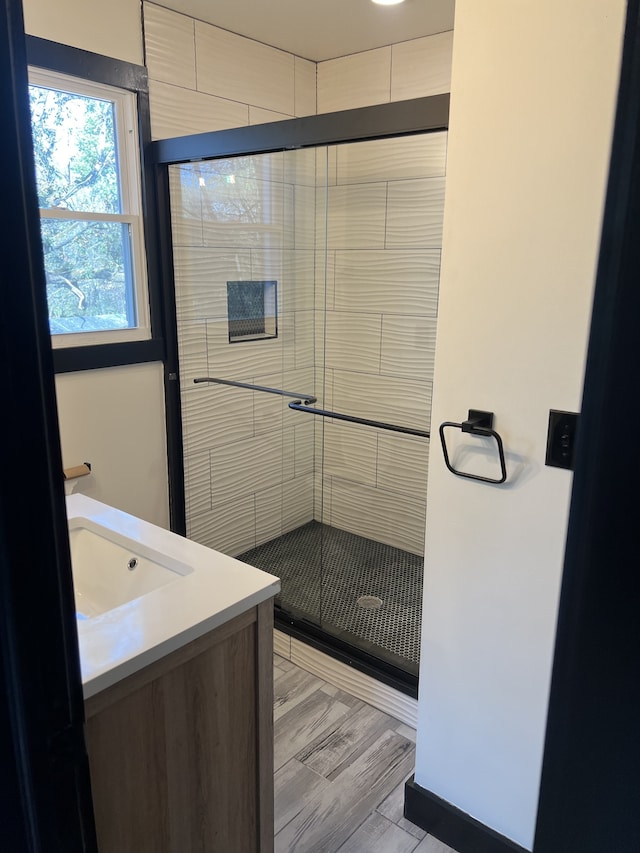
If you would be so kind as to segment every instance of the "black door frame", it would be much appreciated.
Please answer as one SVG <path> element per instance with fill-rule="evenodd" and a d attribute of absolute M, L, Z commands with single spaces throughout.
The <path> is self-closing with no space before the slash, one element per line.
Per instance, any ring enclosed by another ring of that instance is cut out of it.
<path fill-rule="evenodd" d="M 629 0 L 620 92 L 594 306 L 564 572 L 535 849 L 537 853 L 622 853 L 640 850 L 640 812 L 637 808 L 640 760 L 637 717 L 640 704 L 640 586 L 636 529 L 640 509 L 634 474 L 639 473 L 632 429 L 640 420 L 640 402 L 635 386 L 640 376 L 640 358 L 635 321 L 640 315 L 640 145 L 640 0 Z M 4 119 L 0 145 L 3 155 L 1 228 L 3 251 L 0 279 L 0 366 L 6 408 L 0 426 L 4 451 L 0 471 L 0 674 L 6 700 L 0 707 L 0 789 L 4 792 L 0 844 L 4 852 L 95 850 L 87 765 L 82 732 L 82 697 L 61 476 L 61 461 L 35 193 L 29 152 L 30 135 L 26 97 L 26 67 L 19 0 L 2 0 L 0 7 L 0 113 Z"/>
<path fill-rule="evenodd" d="M 84 711 L 63 486 L 62 466 L 32 150 L 21 0 L 2 0 L 0 7 L 0 97 L 2 170 L 0 180 L 0 233 L 2 237 L 2 263 L 0 267 L 0 368 L 4 405 L 0 426 L 0 445 L 3 451 L 0 463 L 0 676 L 3 699 L 0 705 L 0 781 L 3 811 L 0 821 L 0 849 L 5 853 L 34 853 L 38 851 L 96 851 L 88 765 L 83 730 Z"/>
<path fill-rule="evenodd" d="M 640 850 L 640 551 L 637 532 L 640 525 L 639 454 L 634 429 L 640 422 L 640 166 L 640 1 L 629 0 L 612 152 L 594 300 L 565 557 L 535 843 L 535 853 L 614 853 Z"/>

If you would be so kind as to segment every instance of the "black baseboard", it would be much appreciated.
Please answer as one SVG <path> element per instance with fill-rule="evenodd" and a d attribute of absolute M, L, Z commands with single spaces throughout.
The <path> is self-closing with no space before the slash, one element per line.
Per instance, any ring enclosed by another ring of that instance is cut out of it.
<path fill-rule="evenodd" d="M 460 853 L 528 853 L 525 849 L 471 817 L 417 784 L 412 776 L 405 784 L 405 796 L 404 817 Z"/>

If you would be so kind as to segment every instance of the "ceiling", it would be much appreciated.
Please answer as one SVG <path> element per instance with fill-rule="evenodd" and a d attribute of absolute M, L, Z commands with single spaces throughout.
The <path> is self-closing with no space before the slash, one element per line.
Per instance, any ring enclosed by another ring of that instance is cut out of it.
<path fill-rule="evenodd" d="M 399 6 L 379 6 L 368 0 L 155 0 L 159 5 L 317 62 L 453 29 L 454 0 L 407 0 Z"/>

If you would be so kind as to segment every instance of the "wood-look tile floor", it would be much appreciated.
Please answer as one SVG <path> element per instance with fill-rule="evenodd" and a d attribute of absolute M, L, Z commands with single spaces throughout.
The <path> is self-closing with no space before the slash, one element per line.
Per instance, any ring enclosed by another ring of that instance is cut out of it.
<path fill-rule="evenodd" d="M 414 770 L 415 732 L 393 718 L 299 668 L 284 658 L 274 655 L 275 793 L 275 853 L 456 853 L 452 849 L 403 818 L 404 783 Z"/>

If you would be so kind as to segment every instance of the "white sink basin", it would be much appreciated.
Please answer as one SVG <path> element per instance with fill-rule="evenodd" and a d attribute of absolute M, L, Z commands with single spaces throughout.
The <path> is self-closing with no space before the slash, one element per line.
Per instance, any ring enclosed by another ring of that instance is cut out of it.
<path fill-rule="evenodd" d="M 193 571 L 191 567 L 142 543 L 84 517 L 69 518 L 69 533 L 77 618 L 89 619 L 147 594 L 168 584 L 176 582 Z"/>
<path fill-rule="evenodd" d="M 77 628 L 84 697 L 88 699 L 271 598 L 281 590 L 278 578 L 193 541 L 81 494 L 66 497 L 78 615 Z M 138 558 L 138 565 L 131 573 L 128 567 L 131 557 Z"/>

